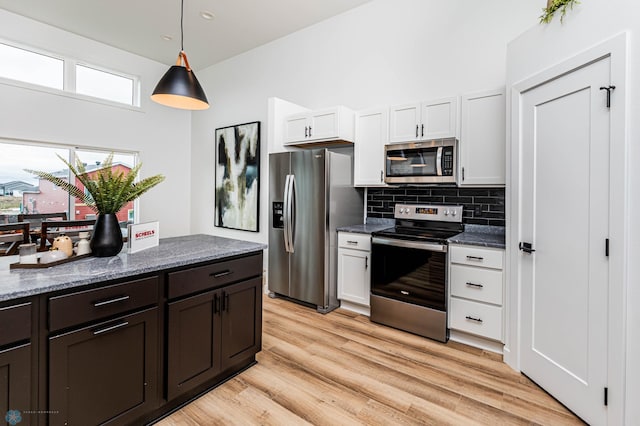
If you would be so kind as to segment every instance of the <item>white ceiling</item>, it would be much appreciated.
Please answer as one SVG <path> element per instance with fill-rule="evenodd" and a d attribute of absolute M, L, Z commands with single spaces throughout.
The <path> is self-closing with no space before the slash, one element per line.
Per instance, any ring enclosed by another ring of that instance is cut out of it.
<path fill-rule="evenodd" d="M 184 47 L 193 69 L 199 70 L 363 4 L 371 0 L 184 0 Z M 175 63 L 180 47 L 180 0 L 0 0 L 0 8 L 139 55 L 170 65 Z M 215 15 L 214 20 L 205 20 L 200 15 L 201 11 L 208 11 Z M 172 41 L 163 40 L 164 35 L 172 36 Z"/>

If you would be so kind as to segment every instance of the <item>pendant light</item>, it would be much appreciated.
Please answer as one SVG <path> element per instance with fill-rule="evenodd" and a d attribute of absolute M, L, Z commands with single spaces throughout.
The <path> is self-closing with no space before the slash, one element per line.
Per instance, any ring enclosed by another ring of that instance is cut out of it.
<path fill-rule="evenodd" d="M 209 108 L 208 101 L 204 92 L 195 75 L 190 67 L 184 48 L 184 33 L 183 28 L 184 0 L 181 0 L 181 48 L 175 65 L 171 66 L 170 68 L 160 80 L 157 85 L 151 96 L 152 100 L 163 105 L 176 108 L 190 110 L 203 110 Z"/>

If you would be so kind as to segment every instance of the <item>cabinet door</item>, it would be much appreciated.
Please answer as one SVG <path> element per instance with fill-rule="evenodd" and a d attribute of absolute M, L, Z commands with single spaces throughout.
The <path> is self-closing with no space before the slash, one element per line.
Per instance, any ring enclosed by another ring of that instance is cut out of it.
<path fill-rule="evenodd" d="M 339 109 L 336 108 L 332 109 L 313 112 L 310 117 L 308 133 L 308 140 L 316 140 L 338 138 L 340 135 L 340 118 Z"/>
<path fill-rule="evenodd" d="M 338 298 L 363 305 L 369 307 L 370 286 L 369 252 L 365 251 L 345 249 L 338 249 Z"/>
<path fill-rule="evenodd" d="M 473 185 L 505 185 L 505 160 L 506 138 L 505 111 L 505 95 L 504 90 L 487 92 L 462 96 L 461 138 L 459 146 L 461 172 L 459 182 L 460 186 Z"/>
<path fill-rule="evenodd" d="M 49 338 L 49 410 L 57 412 L 49 416 L 49 425 L 76 425 L 125 424 L 132 421 L 157 407 L 156 387 L 158 374 L 157 367 L 157 307 L 140 312 Z"/>
<path fill-rule="evenodd" d="M 395 106 L 390 108 L 390 131 L 389 142 L 399 142 L 414 141 L 420 139 L 420 133 L 421 113 L 420 104 L 410 104 Z"/>
<path fill-rule="evenodd" d="M 356 116 L 356 138 L 354 146 L 354 186 L 384 186 L 384 170 L 385 164 L 384 151 L 384 147 L 388 140 L 388 109 L 384 108 L 359 112 Z"/>
<path fill-rule="evenodd" d="M 25 410 L 33 406 L 31 403 L 31 378 L 30 371 L 31 349 L 30 343 L 6 350 L 0 352 L 0 415 L 3 420 L 5 415 L 11 415 L 10 410 Z M 15 413 L 21 417 L 20 424 L 35 424 L 26 413 Z"/>
<path fill-rule="evenodd" d="M 292 142 L 296 142 L 303 141 L 307 140 L 308 136 L 308 114 L 304 113 L 305 114 L 298 114 L 292 115 L 286 118 L 284 122 L 284 132 L 283 139 L 285 144 Z"/>
<path fill-rule="evenodd" d="M 456 97 L 446 98 L 422 103 L 420 134 L 420 138 L 425 140 L 441 138 L 457 137 L 457 127 L 458 105 Z"/>
<path fill-rule="evenodd" d="M 211 291 L 206 293 L 191 297 L 168 304 L 167 356 L 167 399 L 169 400 L 207 381 L 219 373 L 220 369 L 220 339 L 219 314 L 221 301 L 219 291 Z"/>
<path fill-rule="evenodd" d="M 221 329 L 221 357 L 222 371 L 246 360 L 261 350 L 262 324 L 262 278 L 255 278 L 250 280 L 226 287 L 222 292 Z"/>

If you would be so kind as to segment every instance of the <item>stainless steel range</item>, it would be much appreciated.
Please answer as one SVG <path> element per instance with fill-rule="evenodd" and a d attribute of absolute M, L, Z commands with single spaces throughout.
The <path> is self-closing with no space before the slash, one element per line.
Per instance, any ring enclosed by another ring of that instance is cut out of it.
<path fill-rule="evenodd" d="M 444 342 L 448 341 L 447 316 L 447 258 L 448 248 L 447 239 L 463 231 L 462 218 L 462 206 L 395 204 L 394 216 L 397 222 L 395 228 L 372 233 L 371 310 L 370 318 L 373 321 Z"/>

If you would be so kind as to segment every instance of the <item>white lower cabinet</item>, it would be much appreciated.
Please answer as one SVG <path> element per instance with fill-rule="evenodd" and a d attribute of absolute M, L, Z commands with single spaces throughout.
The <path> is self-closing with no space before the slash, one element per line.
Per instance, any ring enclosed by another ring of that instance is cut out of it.
<path fill-rule="evenodd" d="M 499 249 L 473 246 L 455 245 L 451 244 L 449 248 L 449 327 L 451 331 L 451 339 L 478 346 L 488 349 L 499 350 L 504 339 L 503 315 L 504 286 L 504 249 Z M 482 343 L 485 338 L 493 342 Z M 457 335 L 456 331 L 463 332 Z"/>
<path fill-rule="evenodd" d="M 370 277 L 371 237 L 369 234 L 363 234 L 344 232 L 338 232 L 338 278 L 337 283 L 338 297 L 341 301 L 341 307 L 350 310 L 367 315 L 369 315 Z"/>

